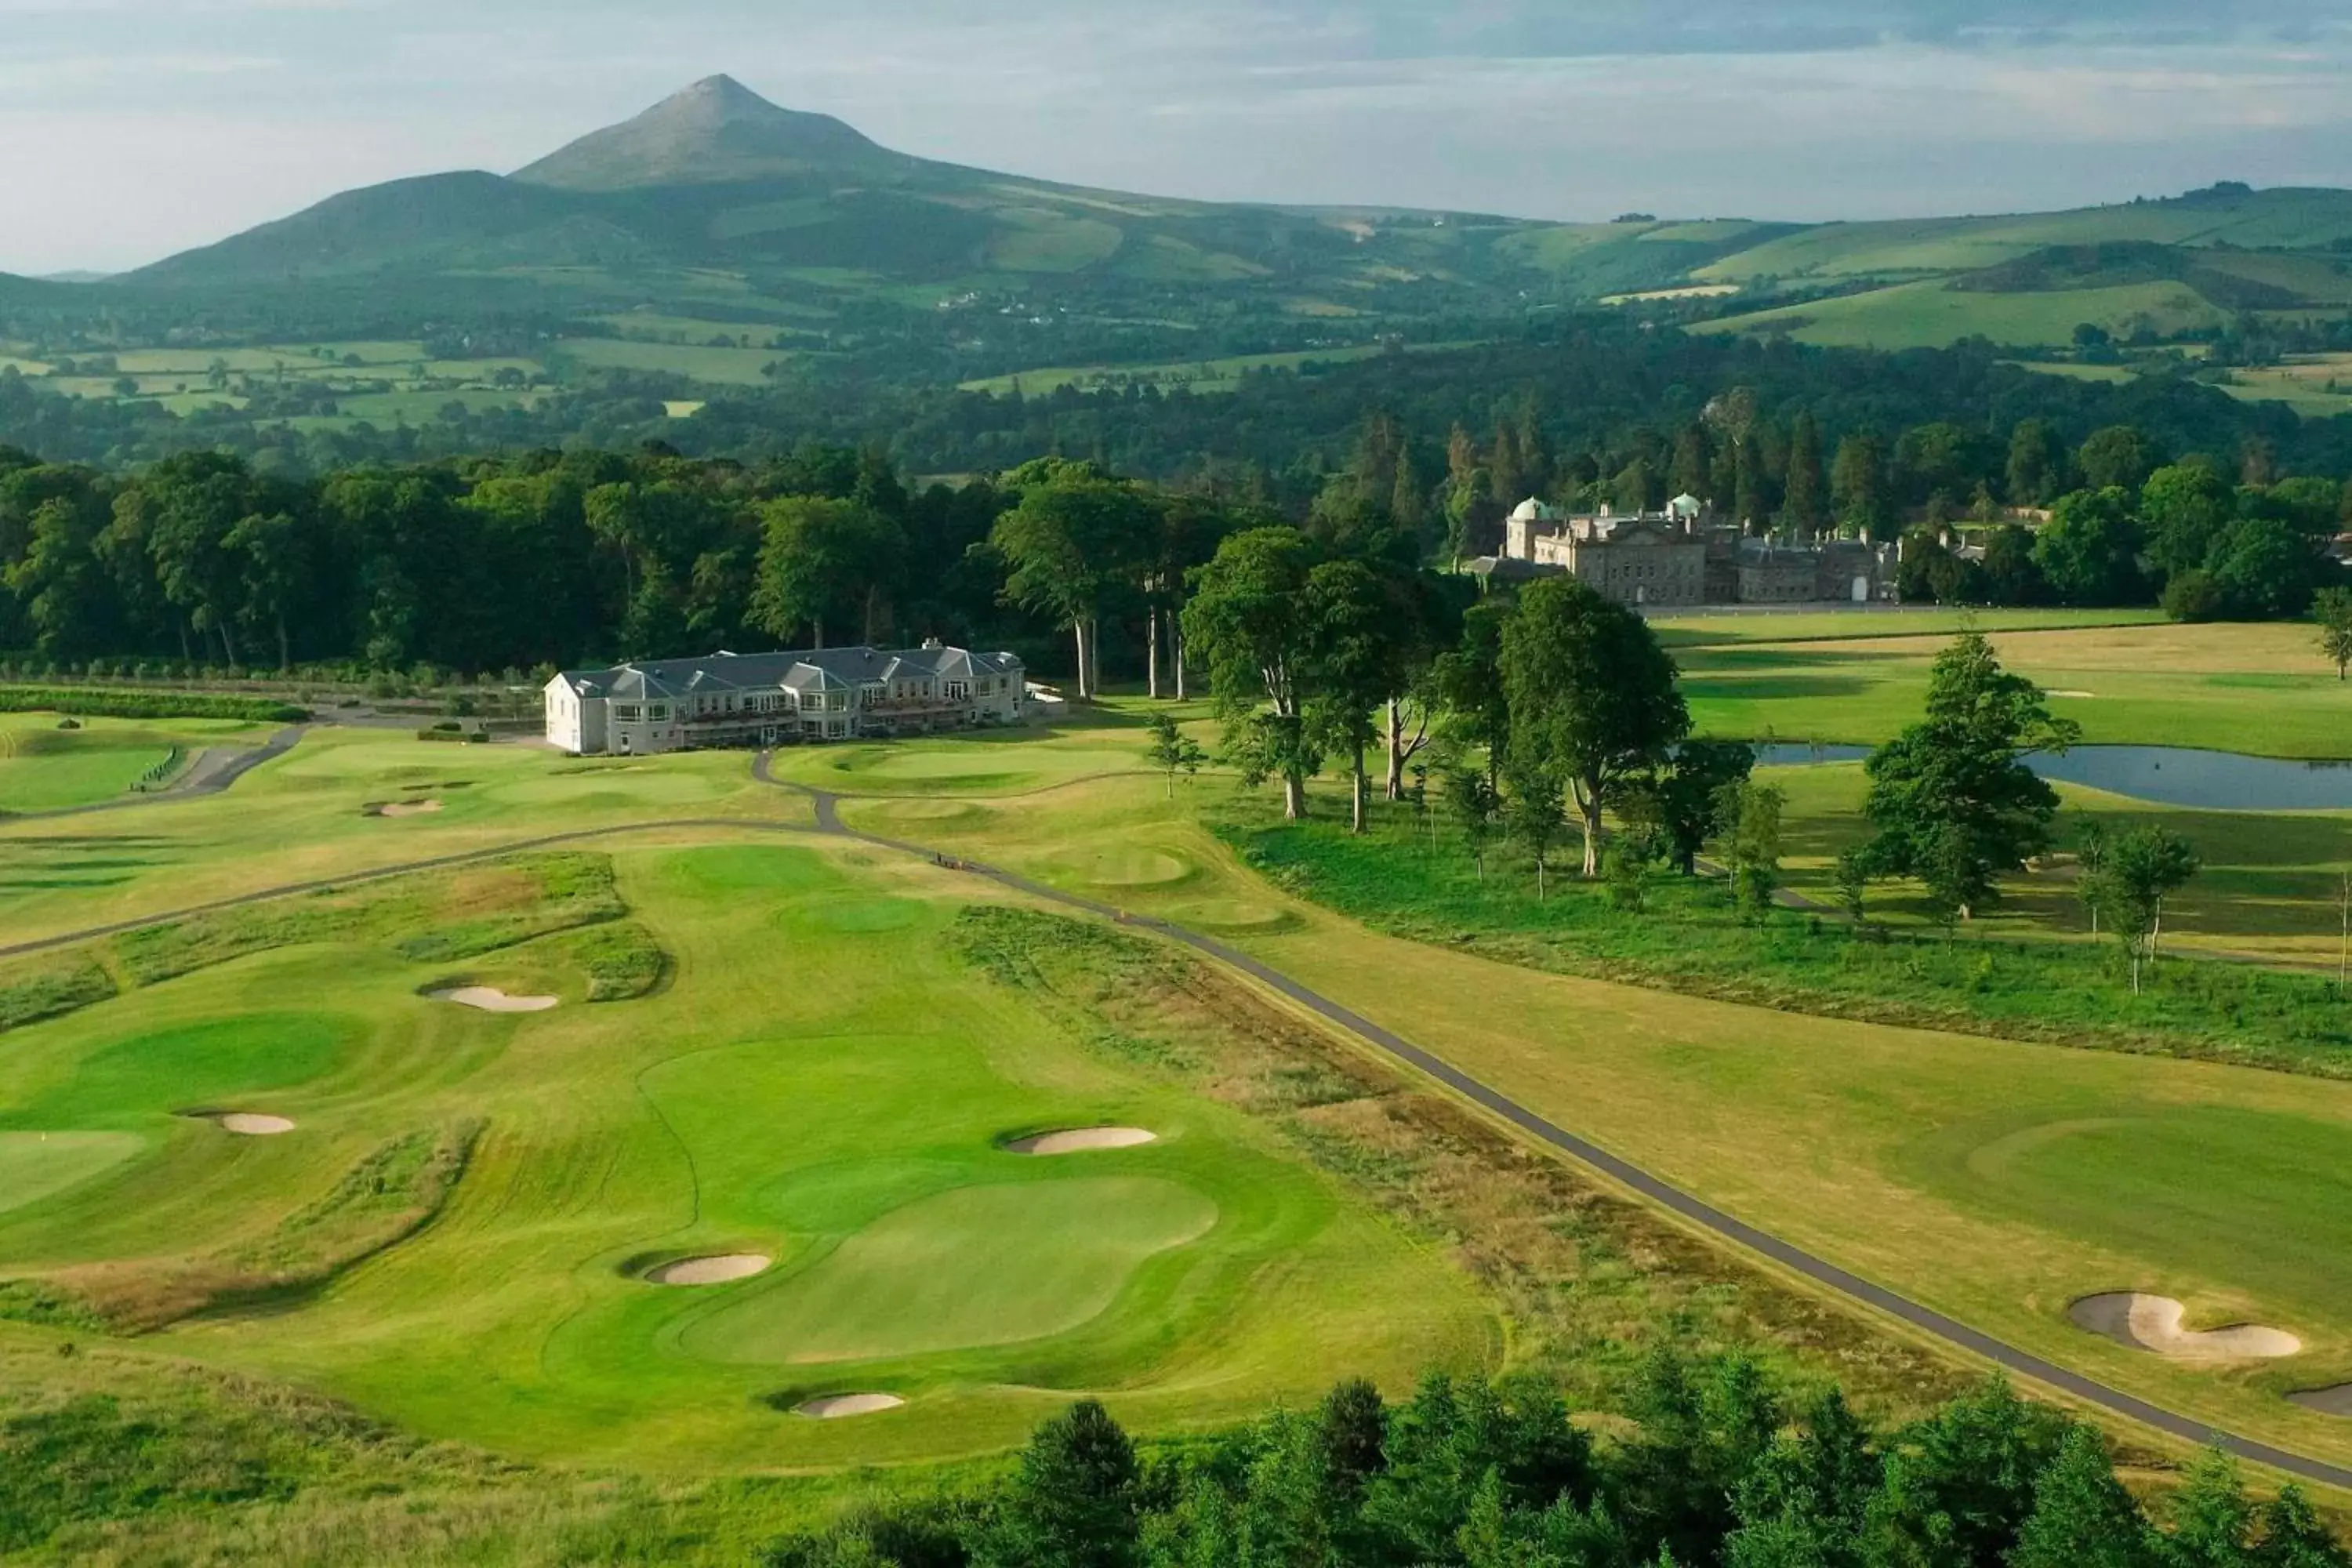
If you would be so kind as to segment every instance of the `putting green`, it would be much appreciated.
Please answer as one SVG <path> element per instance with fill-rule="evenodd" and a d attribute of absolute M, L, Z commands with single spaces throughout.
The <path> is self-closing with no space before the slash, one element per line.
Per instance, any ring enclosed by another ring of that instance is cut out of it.
<path fill-rule="evenodd" d="M 904 930 L 917 923 L 923 917 L 924 906 L 909 900 L 887 898 L 830 900 L 799 916 L 803 921 L 824 931 L 846 934 L 877 934 Z"/>
<path fill-rule="evenodd" d="M 1069 878 L 1095 887 L 1113 889 L 1164 889 L 1190 879 L 1196 872 L 1191 861 L 1165 849 L 1113 843 L 1082 850 L 1074 850 L 1056 857 L 1055 867 Z"/>
<path fill-rule="evenodd" d="M 1217 1223 L 1216 1204 L 1190 1186 L 1157 1178 L 1131 1176 L 968 1187 L 923 1200 L 887 1215 L 777 1287 L 731 1304 L 689 1328 L 681 1342 L 689 1352 L 724 1362 L 775 1364 L 875 1360 L 1013 1343 L 1066 1332 L 1104 1313 L 1144 1260 L 1202 1237 Z"/>
<path fill-rule="evenodd" d="M 24 1207 L 68 1189 L 136 1155 L 144 1146 L 144 1139 L 126 1132 L 0 1132 L 0 1212 Z"/>
<path fill-rule="evenodd" d="M 1203 931 L 1221 933 L 1270 932 L 1292 929 L 1298 923 L 1297 916 L 1275 905 L 1242 900 L 1201 900 L 1170 907 L 1168 917 L 1176 923 Z"/>
<path fill-rule="evenodd" d="M 671 805 L 707 802 L 727 792 L 719 781 L 699 774 L 665 771 L 655 763 L 627 766 L 593 768 L 499 784 L 485 793 L 496 803 L 538 806 L 574 805 L 590 802 L 609 805 Z"/>
<path fill-rule="evenodd" d="M 690 892 L 706 896 L 758 892 L 774 894 L 806 892 L 835 885 L 837 879 L 817 854 L 805 849 L 770 846 L 742 846 L 688 849 L 669 856 L 663 866 L 666 873 Z"/>

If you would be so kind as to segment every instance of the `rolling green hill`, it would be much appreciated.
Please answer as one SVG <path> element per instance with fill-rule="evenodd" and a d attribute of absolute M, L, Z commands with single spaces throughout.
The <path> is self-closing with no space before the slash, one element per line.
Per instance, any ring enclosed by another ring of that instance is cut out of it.
<path fill-rule="evenodd" d="M 2231 381 L 2233 394 L 2332 408 L 2335 357 L 2352 352 L 2352 191 L 2218 186 L 2182 196 L 2055 213 L 1808 225 L 1739 218 L 1560 223 L 1463 213 L 1222 204 L 1076 187 L 903 154 L 827 116 L 785 110 L 722 75 L 509 174 L 455 171 L 373 185 L 121 277 L 79 285 L 0 277 L 0 347 L 43 392 L 153 402 L 175 414 L 226 407 L 323 431 L 377 417 L 427 418 L 448 407 L 527 413 L 549 388 L 583 387 L 681 405 L 806 373 L 980 387 L 1222 384 L 1235 364 L 1278 367 L 1512 334 L 1535 312 L 1605 304 L 1701 330 L 1890 351 L 1981 338 L 2061 371 L 2116 372 L 2123 351 L 2219 380 L 2230 365 L 2286 374 Z M 131 353 L 202 344 L 196 363 L 152 375 L 130 369 Z M 380 368 L 352 348 L 386 340 L 420 345 L 401 365 Z M 234 375 L 271 377 L 270 386 L 205 384 L 215 356 Z M 2085 324 L 2120 351 L 2072 354 Z"/>
<path fill-rule="evenodd" d="M 304 212 L 145 268 L 125 280 L 131 289 L 246 288 L 364 275 L 512 276 L 667 302 L 691 299 L 716 271 L 756 296 L 857 298 L 919 284 L 929 292 L 898 303 L 935 305 L 939 293 L 1084 275 L 1108 290 L 1226 287 L 1307 314 L 1343 318 L 1378 308 L 1379 298 L 1420 286 L 1457 292 L 1519 265 L 1493 245 L 1532 226 L 1434 215 L 1223 205 L 1080 189 L 909 157 L 883 149 L 837 120 L 780 109 L 723 76 L 699 83 L 633 121 L 590 135 L 509 177 L 475 171 L 405 180 L 341 195 Z"/>

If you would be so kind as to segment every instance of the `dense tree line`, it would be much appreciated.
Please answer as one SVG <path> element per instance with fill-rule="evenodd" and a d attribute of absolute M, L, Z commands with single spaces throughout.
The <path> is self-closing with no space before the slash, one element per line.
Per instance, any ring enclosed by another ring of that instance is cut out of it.
<path fill-rule="evenodd" d="M 2010 521 L 1976 531 L 1977 549 L 1957 550 L 1949 529 L 1919 528 L 1906 540 L 1899 587 L 1906 599 L 1962 604 L 2121 605 L 2159 604 L 2179 620 L 2268 619 L 2299 616 L 2344 575 L 2330 545 L 2347 525 L 2347 491 L 2336 479 L 2321 477 L 2278 477 L 2266 448 L 2250 447 L 2235 472 L 2205 454 L 2161 464 L 2139 432 L 2123 426 L 2094 436 L 2070 471 L 2081 485 L 2055 498 L 2047 521 L 2032 528 Z"/>
<path fill-rule="evenodd" d="M 688 458 L 658 442 L 626 451 L 548 449 L 290 476 L 227 452 L 190 451 L 125 474 L 0 449 L 0 647 L 68 663 L 132 658 L 262 668 L 331 660 L 394 670 L 418 662 L 472 670 L 926 634 L 1011 647 L 1062 668 L 1043 639 L 1065 630 L 1080 696 L 1098 689 L 1104 666 L 1183 691 L 1188 604 L 1200 584 L 1235 586 L 1240 567 L 1200 576 L 1228 535 L 1277 530 L 1255 564 L 1325 640 L 1306 664 L 1251 658 L 1257 679 L 1214 679 L 1221 701 L 1266 703 L 1285 732 L 1260 725 L 1254 756 L 1294 782 L 1325 754 L 1366 755 L 1356 698 L 1387 707 L 1389 793 L 1395 794 L 1407 721 L 1433 709 L 1415 686 L 1458 637 L 1462 583 L 1427 571 L 1494 548 L 1512 498 L 1534 493 L 1570 508 L 1651 508 L 1683 491 L 1713 500 L 1750 530 L 1793 537 L 1903 538 L 1901 588 L 1913 600 L 2102 605 L 2162 601 L 2182 617 L 2299 616 L 2342 575 L 2327 548 L 2344 521 L 2347 489 L 2332 478 L 2283 473 L 2275 447 L 2250 440 L 2232 468 L 2210 455 L 2177 456 L 2138 426 L 2104 426 L 2072 445 L 2050 421 L 2024 418 L 1998 438 L 1942 419 L 1881 436 L 1838 426 L 1809 405 L 1779 418 L 1757 384 L 1712 395 L 1678 428 L 1630 427 L 1614 447 L 1569 447 L 1530 398 L 1503 407 L 1489 428 L 1454 423 L 1438 442 L 1386 408 L 1366 414 L 1332 462 L 1286 476 L 1215 472 L 1174 484 L 1129 479 L 1094 459 L 1038 458 L 982 478 L 911 489 L 880 447 L 804 446 L 752 461 Z M 1298 696 L 1300 681 L 1347 687 L 1340 707 Z M 1589 811 L 1596 774 L 1557 778 Z"/>
<path fill-rule="evenodd" d="M 1000 513 L 1021 507 L 1024 486 L 1049 474 L 911 493 L 879 457 L 834 447 L 752 467 L 683 459 L 668 453 L 552 453 L 339 472 L 314 481 L 266 477 L 235 456 L 190 452 L 121 478 L 0 448 L 0 647 L 33 650 L 61 667 L 129 661 L 271 668 L 324 661 L 399 671 L 421 662 L 462 670 L 524 669 L 591 658 L 665 656 L 930 633 L 992 643 L 1041 630 L 999 603 L 1003 574 L 985 544 Z"/>
<path fill-rule="evenodd" d="M 2256 1504 L 2227 1458 L 2207 1455 L 2151 1519 L 2117 1478 L 2100 1433 L 1991 1383 L 1890 1434 L 1871 1430 L 1833 1390 L 1792 1404 L 1747 1359 L 1696 1363 L 1662 1353 L 1647 1363 L 1632 1400 L 1633 1436 L 1597 1442 L 1547 1383 L 1528 1375 L 1492 1383 L 1433 1375 L 1396 1405 L 1365 1382 L 1344 1383 L 1311 1410 L 1281 1412 L 1213 1440 L 1140 1451 L 1098 1404 L 1085 1401 L 1045 1421 L 1003 1479 L 973 1490 L 856 1512 L 831 1529 L 775 1543 L 767 1558 L 777 1568 L 2336 1568 L 2351 1562 L 2295 1488 Z"/>

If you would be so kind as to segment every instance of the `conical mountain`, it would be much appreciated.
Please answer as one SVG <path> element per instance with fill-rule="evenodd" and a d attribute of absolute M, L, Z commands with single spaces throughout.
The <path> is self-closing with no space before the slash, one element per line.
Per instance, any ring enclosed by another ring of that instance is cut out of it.
<path fill-rule="evenodd" d="M 887 151 L 839 119 L 780 108 L 724 74 L 703 79 L 628 121 L 591 133 L 514 174 L 521 183 L 580 192 L 619 191 L 654 186 L 746 181 L 819 172 L 874 174 L 903 171 L 917 161 Z"/>

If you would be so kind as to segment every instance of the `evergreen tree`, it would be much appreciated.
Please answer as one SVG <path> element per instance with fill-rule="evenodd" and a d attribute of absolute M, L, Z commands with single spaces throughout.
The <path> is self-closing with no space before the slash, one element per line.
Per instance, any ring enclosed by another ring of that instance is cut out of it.
<path fill-rule="evenodd" d="M 2058 1453 L 2035 1481 L 2033 1511 L 2021 1530 L 2017 1547 L 2008 1560 L 2011 1568 L 2158 1568 L 2158 1562 L 2151 1531 L 2137 1503 L 2116 1480 L 2105 1445 L 2094 1428 L 2079 1425 L 2069 1431 Z"/>
<path fill-rule="evenodd" d="M 2256 1562 L 2251 1544 L 2255 1517 L 2235 1461 L 2219 1449 L 2209 1449 L 2171 1498 L 2168 1510 L 2170 1531 L 2162 1545 L 2165 1568 L 2252 1568 Z"/>
<path fill-rule="evenodd" d="M 1820 532 L 1827 518 L 1827 499 L 1821 437 L 1811 413 L 1801 411 L 1791 423 L 1782 497 L 1780 519 L 1790 533 L 1799 539 L 1809 539 Z"/>
<path fill-rule="evenodd" d="M 974 1559 L 985 1568 L 1123 1568 L 1136 1560 L 1139 1545 L 1137 1458 L 1130 1440 L 1097 1401 L 1083 1400 L 1041 1424 L 1023 1453 L 998 1514 Z"/>
<path fill-rule="evenodd" d="M 2289 1484 L 2261 1511 L 2258 1529 L 2259 1540 L 2252 1557 L 2259 1568 L 2352 1568 L 2352 1555 L 2318 1517 L 2299 1488 Z"/>
<path fill-rule="evenodd" d="M 1843 437 L 1837 449 L 1831 476 L 1831 491 L 1835 516 L 1841 526 L 1874 540 L 1883 537 L 1892 525 L 1893 518 L 1886 480 L 1886 460 L 1881 442 L 1869 433 L 1856 432 Z"/>

